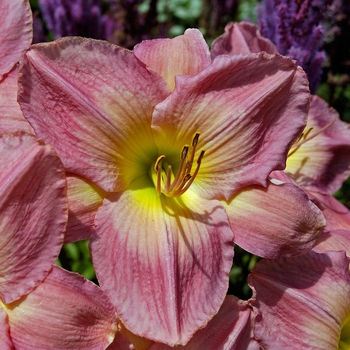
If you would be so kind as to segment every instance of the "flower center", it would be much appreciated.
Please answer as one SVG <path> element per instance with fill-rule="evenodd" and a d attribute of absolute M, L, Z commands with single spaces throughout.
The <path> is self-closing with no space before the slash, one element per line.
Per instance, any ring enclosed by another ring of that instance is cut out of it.
<path fill-rule="evenodd" d="M 182 195 L 191 185 L 198 174 L 201 162 L 204 155 L 205 151 L 201 150 L 200 154 L 197 160 L 197 166 L 192 174 L 192 169 L 197 145 L 200 134 L 198 131 L 193 138 L 191 150 L 189 145 L 184 145 L 180 154 L 180 164 L 175 176 L 173 173 L 172 166 L 168 164 L 164 161 L 166 155 L 162 155 L 158 157 L 154 165 L 154 176 L 152 176 L 158 196 L 162 193 L 168 197 L 174 197 Z"/>

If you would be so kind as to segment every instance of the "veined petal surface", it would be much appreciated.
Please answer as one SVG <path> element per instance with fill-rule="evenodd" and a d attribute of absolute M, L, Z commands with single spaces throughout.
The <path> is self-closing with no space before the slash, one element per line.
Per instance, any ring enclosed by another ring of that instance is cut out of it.
<path fill-rule="evenodd" d="M 165 79 L 168 84 L 170 89 L 174 90 L 176 75 L 194 75 L 198 73 L 211 63 L 209 49 L 200 31 L 196 29 L 187 29 L 184 34 L 171 39 L 164 39 L 146 40 L 135 46 L 134 52 L 137 57 L 149 67 L 159 73 Z"/>
<path fill-rule="evenodd" d="M 94 227 L 94 219 L 98 208 L 102 203 L 103 200 L 108 194 L 89 181 L 80 177 L 71 174 L 67 174 L 67 191 L 69 207 L 69 213 L 67 227 L 65 237 L 65 243 L 75 242 L 81 240 L 89 239 Z"/>
<path fill-rule="evenodd" d="M 4 350 L 14 350 L 14 345 L 12 342 L 10 335 L 10 330 L 8 322 L 8 317 L 3 307 L 0 306 L 0 348 Z"/>
<path fill-rule="evenodd" d="M 274 53 L 278 53 L 277 47 L 268 39 L 262 36 L 257 26 L 249 22 L 243 22 L 237 23 L 230 23 L 225 28 L 225 33 L 220 36 L 213 41 L 211 49 L 211 56 L 214 60 L 216 56 L 224 54 L 233 54 L 247 52 L 257 52 L 264 51 L 271 54 Z"/>
<path fill-rule="evenodd" d="M 0 0 L 0 17 L 1 29 L 0 52 L 0 80 L 4 74 L 9 72 L 19 60 L 21 56 L 30 46 L 32 39 L 32 15 L 30 6 L 28 0 Z"/>
<path fill-rule="evenodd" d="M 97 234 L 91 237 L 91 254 L 97 277 L 102 288 L 111 299 L 123 324 L 133 333 L 172 346 L 176 344 L 186 344 L 195 332 L 214 316 L 224 299 L 228 286 L 228 274 L 232 265 L 233 251 L 233 234 L 229 226 L 226 214 L 221 204 L 216 200 L 209 201 L 202 199 L 190 190 L 178 198 L 158 197 L 152 183 L 145 178 L 140 178 L 125 192 L 109 196 L 98 210 L 95 221 Z"/>
<path fill-rule="evenodd" d="M 67 223 L 67 211 L 66 185 L 63 167 L 53 148 L 35 137 L 25 133 L 9 134 L 0 135 L 0 274 L 0 299 L 5 303 L 12 302 L 31 290 L 46 277 L 57 258 L 63 242 L 64 231 Z"/>
<path fill-rule="evenodd" d="M 117 332 L 113 341 L 108 347 L 107 350 L 129 350 L 133 349 L 133 345 L 130 342 L 124 335 L 119 332 Z"/>
<path fill-rule="evenodd" d="M 324 218 L 318 207 L 310 201 L 305 193 L 296 186 L 289 184 L 276 185 L 269 182 L 267 188 L 256 186 L 248 187 L 242 190 L 228 203 L 222 201 L 228 215 L 231 227 L 235 235 L 235 243 L 244 249 L 256 255 L 267 258 L 276 258 L 280 256 L 287 256 L 303 254 L 311 249 L 314 245 L 319 234 L 326 223 Z"/>
<path fill-rule="evenodd" d="M 25 118 L 30 122 L 36 133 L 54 146 L 68 171 L 89 179 L 107 192 L 123 190 L 134 178 L 149 172 L 149 166 L 157 157 L 150 126 L 152 113 L 156 104 L 164 99 L 170 92 L 165 82 L 157 73 L 148 71 L 144 64 L 137 59 L 132 52 L 103 41 L 73 37 L 68 37 L 49 43 L 33 45 L 26 55 L 20 71 L 19 88 L 19 101 Z"/>
<path fill-rule="evenodd" d="M 178 76 L 174 92 L 163 102 L 157 105 L 153 116 L 152 123 L 159 152 L 167 157 L 167 162 L 171 164 L 177 161 L 183 145 L 190 144 L 196 132 L 200 132 L 200 136 L 197 148 L 197 158 L 201 149 L 206 149 L 199 172 L 192 186 L 201 197 L 221 199 L 228 199 L 240 188 L 254 184 L 266 185 L 266 180 L 272 169 L 284 169 L 287 152 L 305 126 L 308 108 L 308 85 L 305 74 L 290 59 L 277 55 L 269 55 L 265 53 L 252 54 L 223 55 L 216 58 L 211 65 L 195 76 L 191 77 Z"/>
<path fill-rule="evenodd" d="M 91 350 L 104 349 L 113 341 L 117 328 L 117 323 L 115 311 L 108 298 L 99 287 L 75 273 L 68 272 L 55 265 L 47 278 L 33 291 L 19 300 L 4 307 L 8 314 L 11 337 L 16 349 L 23 350 L 54 349 L 60 350 L 81 349 Z"/>
<path fill-rule="evenodd" d="M 337 230 L 322 232 L 318 238 L 316 244 L 312 249 L 317 252 L 322 253 L 329 251 L 345 251 L 348 257 L 350 258 L 350 231 L 338 229 L 340 230 Z"/>
<path fill-rule="evenodd" d="M 326 231 L 341 230 L 345 230 L 350 231 L 350 210 L 342 204 L 329 194 L 325 194 L 315 191 L 308 191 L 314 197 L 315 202 L 322 210 L 322 212 L 326 219 Z"/>
<path fill-rule="evenodd" d="M 299 147 L 295 152 L 288 157 L 285 172 L 300 186 L 306 188 L 320 191 L 325 193 L 332 194 L 340 188 L 343 182 L 347 179 L 350 174 L 350 125 L 340 120 L 338 113 L 323 100 L 316 96 L 311 96 L 310 107 L 307 125 L 305 131 L 310 130 L 306 138 L 311 138 Z M 325 127 L 327 128 L 317 135 Z M 313 134 L 318 136 L 312 138 Z"/>
<path fill-rule="evenodd" d="M 253 303 L 253 307 L 257 308 L 261 315 L 255 319 L 254 335 L 264 349 L 289 349 L 293 350 L 308 349 L 316 349 L 321 350 L 338 349 L 342 326 L 350 319 L 350 286 L 349 261 L 344 252 L 329 252 L 325 254 L 319 254 L 312 251 L 302 256 L 290 258 L 283 258 L 276 260 L 269 260 L 265 259 L 259 262 L 253 270 L 250 276 L 250 284 L 256 291 L 256 299 Z"/>
<path fill-rule="evenodd" d="M 17 131 L 22 130 L 26 131 L 30 133 L 34 133 L 33 129 L 23 115 L 17 100 L 18 84 L 17 86 L 18 72 L 18 68 L 16 65 L 9 73 L 3 76 L 2 80 L 0 80 L 0 133 L 9 132 L 13 132 Z"/>
<path fill-rule="evenodd" d="M 193 350 L 243 350 L 259 350 L 260 347 L 253 337 L 252 331 L 251 310 L 247 302 L 242 301 L 229 294 L 226 298 L 219 311 L 208 324 L 206 327 L 198 331 L 193 337 L 187 345 L 183 346 L 177 346 L 176 349 Z M 172 348 L 164 344 L 155 343 L 149 350 L 168 350 Z"/>

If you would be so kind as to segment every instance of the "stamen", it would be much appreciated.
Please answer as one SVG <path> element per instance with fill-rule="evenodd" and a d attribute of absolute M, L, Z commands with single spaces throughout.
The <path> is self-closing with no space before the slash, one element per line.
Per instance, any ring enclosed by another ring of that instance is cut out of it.
<path fill-rule="evenodd" d="M 162 162 L 166 155 L 159 156 L 156 161 L 154 167 L 154 171 L 157 173 L 156 186 L 157 195 L 160 196 L 162 192 L 169 197 L 173 197 L 178 196 L 182 194 L 190 187 L 193 182 L 199 171 L 200 165 L 205 152 L 206 151 L 202 150 L 197 160 L 197 167 L 191 175 L 192 167 L 198 142 L 200 134 L 198 131 L 194 136 L 191 143 L 192 147 L 191 152 L 189 157 L 189 146 L 187 145 L 183 146 L 180 155 L 180 159 L 181 159 L 179 167 L 173 181 L 171 181 L 173 176 L 172 169 L 172 165 L 167 165 L 166 172 L 166 176 L 162 166 Z M 164 181 L 162 174 L 167 177 Z"/>
<path fill-rule="evenodd" d="M 323 127 L 309 137 L 308 136 L 313 129 L 311 126 L 305 133 L 302 133 L 302 134 L 298 140 L 291 148 L 288 154 L 288 158 L 289 157 L 295 153 L 302 145 L 314 138 L 320 134 L 325 130 L 335 123 L 338 118 L 336 117 L 335 119 L 328 124 Z"/>
<path fill-rule="evenodd" d="M 172 184 L 169 186 L 169 190 L 166 192 L 169 192 L 173 190 L 173 188 L 179 184 L 180 181 L 181 183 L 181 178 L 183 178 L 186 171 L 186 166 L 183 168 L 184 163 L 187 158 L 189 147 L 188 145 L 185 145 L 182 150 L 180 155 L 181 159 L 180 165 L 174 180 Z"/>
<path fill-rule="evenodd" d="M 201 150 L 201 153 L 197 161 L 197 166 L 195 171 L 187 183 L 181 190 L 174 195 L 180 195 L 187 191 L 187 190 L 191 185 L 193 182 L 199 171 L 200 166 L 202 158 L 203 158 L 205 151 L 206 150 Z"/>

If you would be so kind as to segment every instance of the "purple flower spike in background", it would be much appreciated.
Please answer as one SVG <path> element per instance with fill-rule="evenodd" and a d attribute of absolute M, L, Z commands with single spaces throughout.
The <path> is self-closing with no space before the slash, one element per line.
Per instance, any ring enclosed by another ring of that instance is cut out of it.
<path fill-rule="evenodd" d="M 261 7 L 259 9 L 259 26 L 261 33 L 275 43 L 280 53 L 297 60 L 298 64 L 304 69 L 307 74 L 309 80 L 311 93 L 315 93 L 319 83 L 322 71 L 322 65 L 326 58 L 325 51 L 321 50 L 325 29 L 321 23 L 324 19 L 328 7 L 332 4 L 333 0 L 307 0 L 303 1 L 293 0 L 263 0 Z"/>
<path fill-rule="evenodd" d="M 48 29 L 52 31 L 55 39 L 65 36 L 72 35 L 76 35 L 99 39 L 107 39 L 112 36 L 116 26 L 111 18 L 107 15 L 102 15 L 100 8 L 101 0 L 39 0 L 40 8 Z"/>

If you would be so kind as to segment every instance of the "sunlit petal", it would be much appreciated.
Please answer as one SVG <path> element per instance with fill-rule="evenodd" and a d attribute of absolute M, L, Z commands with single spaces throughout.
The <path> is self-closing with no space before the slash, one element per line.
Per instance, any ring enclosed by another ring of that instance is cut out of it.
<path fill-rule="evenodd" d="M 274 185 L 271 182 L 266 189 L 259 186 L 249 187 L 241 191 L 227 204 L 223 203 L 229 218 L 231 227 L 235 234 L 235 243 L 246 250 L 256 255 L 268 258 L 275 258 L 282 255 L 288 256 L 301 254 L 311 249 L 315 243 L 318 236 L 325 224 L 324 218 L 318 207 L 308 200 L 307 195 L 297 187 L 291 184 Z"/>
<path fill-rule="evenodd" d="M 171 345 L 178 344 L 185 344 L 196 330 L 204 325 L 218 310 L 225 296 L 228 285 L 228 274 L 232 265 L 233 249 L 233 234 L 229 227 L 226 214 L 219 202 L 203 200 L 190 191 L 178 198 L 158 197 L 152 183 L 145 178 L 134 182 L 127 191 L 107 197 L 99 209 L 95 219 L 97 235 L 92 234 L 91 251 L 92 258 L 100 285 L 110 297 L 124 325 L 135 334 Z"/>
<path fill-rule="evenodd" d="M 172 91 L 174 88 L 176 75 L 194 75 L 198 73 L 211 63 L 209 49 L 200 31 L 196 29 L 187 29 L 184 34 L 171 39 L 160 39 L 144 41 L 134 47 L 135 55 L 149 67 L 159 73 L 167 82 Z"/>
<path fill-rule="evenodd" d="M 271 349 L 337 349 L 342 327 L 350 316 L 350 288 L 349 261 L 344 252 L 330 252 L 326 254 L 310 253 L 298 257 L 273 260 L 264 259 L 257 264 L 250 277 L 250 283 L 256 291 L 256 301 L 252 304 L 260 311 L 261 316 L 256 319 L 254 333 L 262 348 Z"/>
<path fill-rule="evenodd" d="M 55 349 L 84 349 L 88 350 L 99 349 L 105 349 L 107 345 L 111 343 L 117 329 L 115 310 L 105 294 L 96 285 L 77 274 L 66 271 L 55 265 L 47 278 L 39 286 L 26 296 L 15 302 L 4 306 L 9 318 L 11 337 L 16 349 L 22 350 Z"/>
<path fill-rule="evenodd" d="M 286 169 L 287 174 L 298 183 L 301 187 L 312 189 L 331 194 L 338 190 L 342 184 L 350 174 L 350 125 L 340 120 L 337 112 L 333 109 L 323 100 L 316 96 L 312 96 L 310 106 L 308 121 L 305 130 L 308 134 L 306 139 L 310 138 L 310 140 L 301 145 L 292 155 L 288 157 Z M 320 133 L 317 135 L 323 128 L 327 128 Z M 312 138 L 313 134 L 318 136 Z"/>
<path fill-rule="evenodd" d="M 283 169 L 288 150 L 305 126 L 308 108 L 308 84 L 304 73 L 288 58 L 261 53 L 259 54 L 243 54 L 218 56 L 209 67 L 193 77 L 177 77 L 177 84 L 171 96 L 156 107 L 152 123 L 159 152 L 167 157 L 169 163 L 178 158 L 183 144 L 190 144 L 196 132 L 200 132 L 200 136 L 197 148 L 197 158 L 201 149 L 206 149 L 198 176 L 192 186 L 202 197 L 224 199 L 229 199 L 237 189 L 253 184 L 266 184 L 267 177 L 273 169 Z"/>
<path fill-rule="evenodd" d="M 35 287 L 47 275 L 58 255 L 63 242 L 63 236 L 67 220 L 67 210 L 66 187 L 63 167 L 52 147 L 33 136 L 23 133 L 5 134 L 0 136 L 0 256 L 0 298 L 5 303 L 12 302 Z"/>
<path fill-rule="evenodd" d="M 71 37 L 61 39 L 51 43 L 33 45 L 27 54 L 20 72 L 20 86 L 19 101 L 25 117 L 29 120 L 37 135 L 42 137 L 55 147 L 67 170 L 87 178 L 107 191 L 123 190 L 133 179 L 141 174 L 149 171 L 148 164 L 152 163 L 156 150 L 153 142 L 150 125 L 154 106 L 170 93 L 165 82 L 158 74 L 148 71 L 132 52 L 103 41 Z"/>
<path fill-rule="evenodd" d="M 71 174 L 67 174 L 67 189 L 69 208 L 69 214 L 65 238 L 65 243 L 73 242 L 90 238 L 91 233 L 93 230 L 95 214 L 99 206 L 102 204 L 103 199 L 108 194 L 87 180 Z"/>

